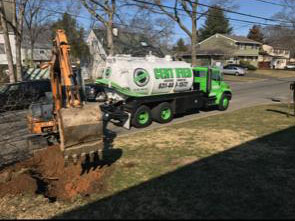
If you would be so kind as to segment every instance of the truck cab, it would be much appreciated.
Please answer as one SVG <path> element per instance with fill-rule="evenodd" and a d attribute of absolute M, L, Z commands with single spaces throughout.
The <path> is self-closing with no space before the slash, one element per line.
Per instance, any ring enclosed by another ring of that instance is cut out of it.
<path fill-rule="evenodd" d="M 194 83 L 193 88 L 194 86 L 194 90 L 199 90 L 205 93 L 207 99 L 206 104 L 207 108 L 209 106 L 215 106 L 217 105 L 219 110 L 226 110 L 232 97 L 232 92 L 229 85 L 225 82 L 224 83 L 223 75 L 219 68 L 215 67 L 193 67 Z"/>

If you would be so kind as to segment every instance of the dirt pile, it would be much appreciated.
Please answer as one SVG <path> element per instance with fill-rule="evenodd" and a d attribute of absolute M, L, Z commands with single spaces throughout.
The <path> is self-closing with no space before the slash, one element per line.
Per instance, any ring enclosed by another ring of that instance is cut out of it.
<path fill-rule="evenodd" d="M 30 159 L 24 162 L 12 166 L 0 171 L 0 197 L 1 197 L 7 194 L 18 194 L 22 193 L 41 194 L 53 201 L 57 199 L 67 200 L 72 198 L 79 194 L 82 195 L 87 195 L 95 191 L 96 192 L 103 188 L 103 179 L 108 167 L 98 168 L 98 165 L 87 165 L 81 166 L 81 164 L 75 165 L 71 164 L 65 167 L 62 153 L 60 151 L 58 146 L 53 146 L 43 150 L 39 151 Z"/>

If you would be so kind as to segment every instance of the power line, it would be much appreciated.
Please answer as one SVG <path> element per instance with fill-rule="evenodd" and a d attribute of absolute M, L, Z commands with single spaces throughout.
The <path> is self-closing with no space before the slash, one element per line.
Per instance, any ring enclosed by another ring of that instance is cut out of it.
<path fill-rule="evenodd" d="M 289 5 L 278 3 L 273 2 L 269 2 L 265 0 L 255 0 L 255 1 L 264 3 L 278 6 L 285 7 L 289 7 Z"/>
<path fill-rule="evenodd" d="M 234 14 L 236 14 L 248 17 L 260 19 L 268 21 L 279 22 L 285 22 L 290 23 L 289 21 L 279 20 L 280 19 L 275 19 L 264 17 L 248 14 L 240 12 L 238 12 L 227 9 L 217 7 L 208 5 L 207 4 L 199 3 L 195 3 L 201 6 L 206 6 L 204 7 L 215 9 L 226 12 Z M 190 0 L 186 0 L 184 1 L 188 1 Z"/>
<path fill-rule="evenodd" d="M 287 27 L 291 28 L 294 26 L 289 26 L 278 24 L 271 24 L 259 22 L 256 22 L 247 20 L 231 18 L 227 18 L 228 20 L 244 22 L 245 23 L 253 24 L 257 24 L 266 26 L 275 25 L 283 27 Z M 195 13 L 199 15 L 207 15 L 213 17 L 217 17 L 218 19 L 218 16 L 210 15 L 207 14 L 209 13 L 194 12 L 190 10 L 187 10 L 179 8 L 171 7 L 173 6 L 163 5 L 161 4 L 160 6 L 162 7 L 179 11 L 183 11 L 193 13 Z M 140 3 L 156 6 L 159 6 L 159 5 L 160 4 L 151 3 L 153 2 L 148 2 L 140 0 L 131 0 Z M 252 15 L 248 15 L 246 16 L 251 17 L 256 18 L 252 16 L 250 16 Z M 280 20 L 275 20 L 278 22 L 283 22 Z M 266 20 L 270 18 L 262 18 Z M 225 10 L 223 9 L 218 9 L 221 10 Z M 197 3 L 195 4 L 199 4 L 201 3 Z M 214 6 L 209 6 L 212 7 Z M 237 11 L 236 13 L 238 13 Z M 290 23 L 289 21 L 288 23 Z"/>

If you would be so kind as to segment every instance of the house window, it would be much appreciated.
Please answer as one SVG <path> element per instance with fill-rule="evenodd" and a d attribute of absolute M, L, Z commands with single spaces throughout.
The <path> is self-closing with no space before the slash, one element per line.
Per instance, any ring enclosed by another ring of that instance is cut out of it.
<path fill-rule="evenodd" d="M 3 43 L 0 43 L 0 54 L 5 54 L 5 50 L 4 45 Z"/>
<path fill-rule="evenodd" d="M 40 54 L 45 54 L 45 51 L 44 50 L 40 50 Z"/>

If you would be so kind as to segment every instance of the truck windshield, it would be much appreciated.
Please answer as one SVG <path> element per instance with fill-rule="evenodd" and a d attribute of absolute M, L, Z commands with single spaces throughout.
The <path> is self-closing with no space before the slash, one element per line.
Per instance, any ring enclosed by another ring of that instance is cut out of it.
<path fill-rule="evenodd" d="M 212 76 L 212 80 L 219 81 L 223 80 L 222 79 L 221 73 L 218 71 L 214 71 L 213 69 Z"/>

